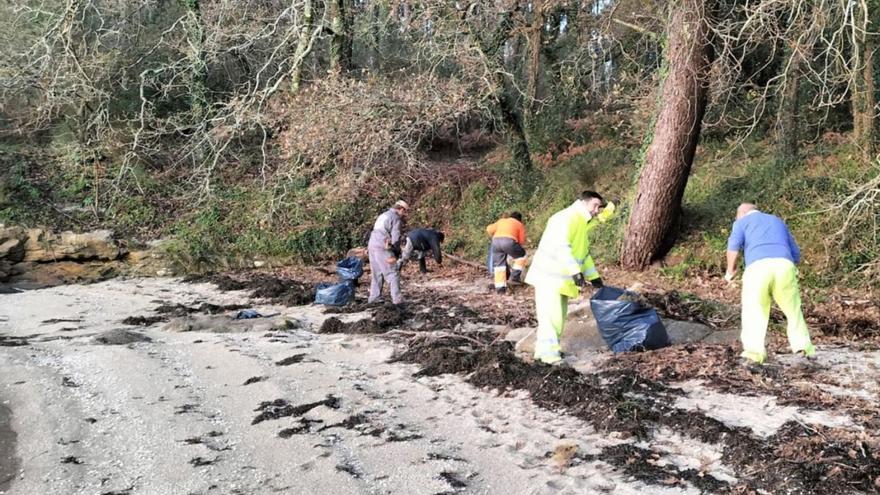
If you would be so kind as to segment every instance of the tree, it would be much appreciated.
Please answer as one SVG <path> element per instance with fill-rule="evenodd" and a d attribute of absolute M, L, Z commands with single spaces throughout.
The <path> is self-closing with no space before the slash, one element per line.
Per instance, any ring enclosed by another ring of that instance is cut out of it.
<path fill-rule="evenodd" d="M 302 22 L 292 63 L 291 82 L 291 92 L 296 93 L 299 89 L 301 84 L 303 68 L 303 62 L 310 51 L 315 37 L 311 32 L 314 24 L 312 0 L 304 0 L 302 15 Z"/>
<path fill-rule="evenodd" d="M 513 164 L 513 175 L 520 183 L 519 188 L 526 197 L 530 192 L 529 177 L 533 168 L 528 141 L 523 120 L 523 109 L 518 105 L 516 96 L 511 88 L 508 74 L 502 70 L 504 63 L 503 47 L 510 38 L 514 28 L 514 8 L 510 10 L 503 10 L 500 14 L 500 22 L 490 38 L 483 41 L 481 49 L 484 55 L 493 66 L 497 67 L 493 74 L 496 95 L 500 112 L 502 127 L 507 138 Z"/>
<path fill-rule="evenodd" d="M 642 269 L 652 261 L 663 256 L 674 240 L 681 211 L 681 202 L 693 160 L 706 104 L 707 77 L 712 54 L 708 39 L 709 31 L 706 14 L 706 0 L 686 0 L 672 6 L 667 27 L 668 46 L 665 56 L 665 77 L 662 85 L 659 110 L 640 176 L 621 257 L 622 264 L 627 268 Z"/>
<path fill-rule="evenodd" d="M 207 67 L 204 47 L 206 39 L 205 29 L 199 0 L 179 0 L 186 13 L 184 24 L 186 31 L 186 39 L 189 50 L 188 56 L 191 74 L 191 83 L 189 87 L 190 103 L 196 122 L 202 121 L 208 106 L 207 89 Z"/>
<path fill-rule="evenodd" d="M 874 76 L 874 37 L 877 33 L 872 33 L 871 15 L 877 16 L 876 9 L 880 8 L 880 3 L 875 0 L 860 0 L 853 3 L 852 44 L 853 75 L 852 94 L 851 98 L 853 119 L 853 141 L 866 161 L 872 159 L 875 145 L 875 122 L 876 108 Z"/>
<path fill-rule="evenodd" d="M 528 49 L 526 103 L 527 115 L 531 116 L 535 109 L 541 74 L 541 56 L 543 41 L 543 35 L 545 20 L 545 16 L 544 12 L 545 4 L 544 0 L 534 0 L 531 2 L 532 12 L 532 21 L 531 25 L 528 29 Z"/>
<path fill-rule="evenodd" d="M 798 22 L 790 30 L 790 34 L 782 39 L 785 46 L 785 54 L 781 77 L 783 87 L 781 91 L 776 120 L 776 132 L 777 152 L 780 160 L 784 163 L 790 163 L 796 161 L 799 156 L 799 147 L 801 140 L 802 126 L 799 120 L 804 117 L 801 108 L 801 103 L 804 86 L 801 81 L 807 70 L 812 49 L 813 40 L 808 37 L 810 29 L 802 24 L 807 21 L 808 16 L 798 17 Z"/>
<path fill-rule="evenodd" d="M 351 24 L 348 10 L 346 4 L 346 0 L 327 0 L 327 10 L 329 13 L 329 28 L 331 33 L 330 50 L 330 69 L 333 74 L 339 74 L 347 72 L 351 68 L 352 48 L 352 39 Z"/>

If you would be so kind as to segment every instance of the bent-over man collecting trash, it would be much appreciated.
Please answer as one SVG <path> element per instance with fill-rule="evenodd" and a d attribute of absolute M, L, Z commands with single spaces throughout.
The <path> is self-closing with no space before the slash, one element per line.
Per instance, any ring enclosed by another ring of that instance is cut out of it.
<path fill-rule="evenodd" d="M 772 300 L 776 302 L 786 317 L 788 341 L 792 352 L 811 358 L 815 352 L 802 311 L 796 264 L 800 261 L 800 249 L 783 220 L 773 215 L 761 212 L 753 203 L 743 203 L 737 208 L 736 219 L 729 237 L 726 257 L 727 265 L 725 280 L 731 282 L 736 273 L 739 251 L 744 251 L 745 268 L 742 278 L 741 307 L 741 339 L 743 346 L 742 356 L 747 364 L 761 364 L 766 360 L 765 340 Z"/>

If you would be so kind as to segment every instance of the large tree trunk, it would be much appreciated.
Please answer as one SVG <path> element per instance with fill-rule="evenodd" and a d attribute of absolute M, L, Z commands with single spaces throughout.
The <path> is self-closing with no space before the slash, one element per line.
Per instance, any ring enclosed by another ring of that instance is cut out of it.
<path fill-rule="evenodd" d="M 514 98 L 510 90 L 505 88 L 501 90 L 501 94 L 499 98 L 499 107 L 502 119 L 502 123 L 515 169 L 515 178 L 528 179 L 533 167 L 531 160 L 527 136 L 525 130 L 521 113 L 517 110 Z M 503 76 L 497 76 L 499 86 L 504 85 Z M 525 179 L 522 185 L 526 186 Z"/>
<path fill-rule="evenodd" d="M 502 71 L 495 71 L 495 82 L 497 87 L 499 108 L 502 126 L 508 142 L 508 146 L 511 153 L 513 169 L 513 176 L 518 183 L 517 187 L 526 197 L 531 193 L 530 182 L 533 165 L 531 160 L 528 141 L 524 126 L 522 109 L 517 103 L 517 99 L 505 76 Z M 512 12 L 503 12 L 498 27 L 488 43 L 482 48 L 488 59 L 494 59 L 499 66 L 504 66 L 503 47 L 509 38 L 513 28 Z"/>
<path fill-rule="evenodd" d="M 681 202 L 691 167 L 698 139 L 706 101 L 706 79 L 712 55 L 708 40 L 705 10 L 707 0 L 685 0 L 672 6 L 667 29 L 668 45 L 666 56 L 667 75 L 663 83 L 659 112 L 656 119 L 653 138 L 648 148 L 642 169 L 621 257 L 622 266 L 634 269 L 643 269 L 652 261 L 665 255 L 674 239 L 681 212 Z"/>
<path fill-rule="evenodd" d="M 313 16 L 312 0 L 305 0 L 303 10 L 303 19 L 296 48 L 292 62 L 291 83 L 291 93 L 296 93 L 300 89 L 305 58 L 308 54 L 312 45 L 311 36 L 314 21 Z"/>
<path fill-rule="evenodd" d="M 189 91 L 191 108 L 194 114 L 194 122 L 201 122 L 207 109 L 207 66 L 204 49 L 206 38 L 204 23 L 202 17 L 199 0 L 181 0 L 187 15 L 185 26 L 190 53 L 189 54 L 192 76 L 191 84 Z"/>
<path fill-rule="evenodd" d="M 799 46 L 795 40 L 790 40 L 786 46 L 785 83 L 782 93 L 777 113 L 776 128 L 776 140 L 778 157 L 782 162 L 789 163 L 796 161 L 799 157 L 798 151 L 800 142 L 801 126 L 799 125 L 800 115 L 801 88 L 800 81 L 804 68 L 808 62 L 808 48 Z"/>
<path fill-rule="evenodd" d="M 507 140 L 512 159 L 512 175 L 517 183 L 513 189 L 520 191 L 526 198 L 531 192 L 531 179 L 532 165 L 528 142 L 523 123 L 522 109 L 515 94 L 510 86 L 505 71 L 495 70 L 493 76 L 503 131 Z M 504 10 L 500 14 L 497 26 L 490 36 L 485 37 L 474 35 L 480 42 L 483 54 L 489 62 L 500 67 L 504 67 L 504 46 L 509 40 L 514 27 L 513 12 Z"/>
<path fill-rule="evenodd" d="M 874 117 L 875 113 L 874 78 L 874 68 L 873 59 L 874 41 L 870 32 L 877 28 L 870 23 L 872 2 L 865 0 L 860 0 L 854 7 L 853 38 L 854 43 L 853 52 L 854 75 L 852 95 L 853 131 L 854 144 L 859 148 L 864 160 L 871 160 L 873 156 L 875 141 Z"/>
<path fill-rule="evenodd" d="M 541 71 L 541 58 L 543 35 L 545 19 L 544 12 L 544 0 L 532 0 L 532 20 L 527 37 L 529 50 L 528 54 L 527 73 L 526 102 L 526 114 L 530 118 L 536 109 L 536 102 L 538 95 Z"/>
<path fill-rule="evenodd" d="M 371 30 L 370 28 L 371 35 L 370 39 L 371 45 L 369 51 L 369 59 L 368 63 L 370 72 L 377 74 L 381 74 L 381 60 L 382 54 L 381 50 L 382 40 L 382 27 L 381 25 L 383 21 L 381 13 L 382 6 L 379 1 L 374 0 L 371 11 Z"/>
<path fill-rule="evenodd" d="M 350 21 L 346 6 L 346 0 L 328 0 L 328 10 L 330 17 L 331 42 L 330 49 L 330 68 L 332 73 L 337 74 L 345 73 L 350 69 L 352 53 L 352 37 Z"/>

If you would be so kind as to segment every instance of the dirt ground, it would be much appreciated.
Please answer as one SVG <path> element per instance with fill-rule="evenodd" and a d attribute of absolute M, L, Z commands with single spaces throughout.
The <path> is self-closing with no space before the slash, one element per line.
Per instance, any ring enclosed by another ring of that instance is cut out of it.
<path fill-rule="evenodd" d="M 684 343 L 657 351 L 616 355 L 601 350 L 578 357 L 562 368 L 533 364 L 505 336 L 535 325 L 530 288 L 518 285 L 505 297 L 490 292 L 482 271 L 452 264 L 423 275 L 407 266 L 404 307 L 366 304 L 365 276 L 352 303 L 339 308 L 311 305 L 315 282 L 333 280 L 329 267 L 306 267 L 185 279 L 118 279 L 87 286 L 67 286 L 0 296 L 0 394 L 15 458 L 0 493 L 395 493 L 418 494 L 485 493 L 880 493 L 880 356 L 875 301 L 841 296 L 807 308 L 820 353 L 810 363 L 787 353 L 781 332 L 770 336 L 771 364 L 757 371 L 740 367 L 735 344 Z M 723 331 L 736 327 L 736 291 L 709 279 L 704 290 L 663 291 L 663 280 L 605 271 L 605 279 L 638 283 L 647 300 L 666 316 L 699 321 Z M 233 320 L 240 309 L 255 309 L 267 318 Z M 836 304 L 851 311 L 822 310 Z"/>

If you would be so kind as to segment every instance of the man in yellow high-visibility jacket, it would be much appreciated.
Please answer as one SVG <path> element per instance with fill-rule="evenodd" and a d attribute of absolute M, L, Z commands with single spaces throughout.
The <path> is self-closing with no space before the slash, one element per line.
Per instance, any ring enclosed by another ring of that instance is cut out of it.
<path fill-rule="evenodd" d="M 589 232 L 601 222 L 605 222 L 613 216 L 615 208 L 613 203 L 605 204 L 601 196 L 593 191 L 584 191 L 571 206 L 556 213 L 549 219 L 524 282 L 535 287 L 535 304 L 538 326 L 534 357 L 536 361 L 552 364 L 562 362 L 560 341 L 567 316 L 568 298 L 577 297 L 588 281 L 595 287 L 602 287 L 602 280 L 590 254 Z"/>
<path fill-rule="evenodd" d="M 727 266 L 725 278 L 729 283 L 736 274 L 737 260 L 740 249 L 744 252 L 745 268 L 742 278 L 742 292 L 741 339 L 743 346 L 742 356 L 749 363 L 763 363 L 766 358 L 765 340 L 772 300 L 776 301 L 787 319 L 787 335 L 792 352 L 811 357 L 815 352 L 802 311 L 796 264 L 800 261 L 800 250 L 785 223 L 779 217 L 759 211 L 753 203 L 743 203 L 737 208 L 736 218 L 729 237 L 726 256 Z"/>

